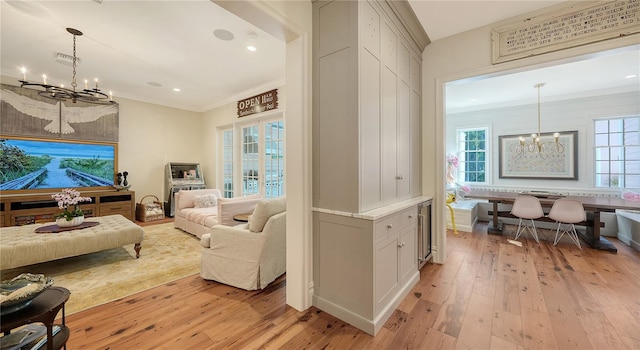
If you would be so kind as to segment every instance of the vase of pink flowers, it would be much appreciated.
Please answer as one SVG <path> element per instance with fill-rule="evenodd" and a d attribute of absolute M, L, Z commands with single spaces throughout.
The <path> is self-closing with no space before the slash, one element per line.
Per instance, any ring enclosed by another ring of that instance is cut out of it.
<path fill-rule="evenodd" d="M 452 185 L 455 183 L 455 179 L 453 175 L 453 169 L 458 167 L 459 161 L 458 157 L 452 154 L 448 154 L 446 157 L 447 167 L 446 180 L 447 184 Z"/>
<path fill-rule="evenodd" d="M 61 213 L 56 215 L 56 224 L 60 227 L 69 227 L 81 225 L 84 221 L 84 213 L 78 203 L 85 202 L 91 202 L 91 197 L 82 197 L 79 191 L 67 188 L 58 193 L 53 194 L 52 198 L 57 201 L 59 207 L 62 211 Z"/>

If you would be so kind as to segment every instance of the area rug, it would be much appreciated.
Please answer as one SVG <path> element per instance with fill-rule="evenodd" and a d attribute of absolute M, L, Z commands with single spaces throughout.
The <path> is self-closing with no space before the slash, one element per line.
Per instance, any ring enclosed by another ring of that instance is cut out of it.
<path fill-rule="evenodd" d="M 65 307 L 66 313 L 68 315 L 191 275 L 198 273 L 200 269 L 200 246 L 198 237 L 173 228 L 173 222 L 143 227 L 145 233 L 140 258 L 136 260 L 133 245 L 65 259 L 2 271 L 0 276 L 3 281 L 26 272 L 43 274 L 54 279 L 54 285 L 64 287 L 70 290 L 71 296 Z"/>

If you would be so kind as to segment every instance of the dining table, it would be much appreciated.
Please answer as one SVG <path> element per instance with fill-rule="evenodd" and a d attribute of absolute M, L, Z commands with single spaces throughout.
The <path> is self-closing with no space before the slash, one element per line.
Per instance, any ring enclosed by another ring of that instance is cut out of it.
<path fill-rule="evenodd" d="M 550 208 L 557 198 L 564 198 L 576 200 L 581 202 L 587 215 L 587 221 L 583 223 L 586 229 L 577 231 L 583 240 L 591 247 L 595 249 L 617 252 L 617 248 L 608 240 L 600 235 L 601 227 L 605 226 L 601 221 L 601 212 L 614 212 L 618 209 L 627 210 L 640 210 L 640 202 L 631 201 L 620 198 L 612 197 L 584 196 L 577 196 L 565 195 L 544 191 L 521 191 L 517 192 L 497 191 L 479 191 L 475 190 L 465 195 L 466 198 L 475 199 L 483 199 L 493 204 L 491 213 L 492 219 L 488 226 L 488 233 L 495 234 L 502 234 L 502 223 L 498 217 L 507 217 L 516 218 L 507 211 L 499 211 L 499 204 L 513 204 L 517 196 L 523 194 L 533 195 L 538 198 L 543 208 Z M 546 221 L 554 221 L 546 217 L 540 219 Z"/>

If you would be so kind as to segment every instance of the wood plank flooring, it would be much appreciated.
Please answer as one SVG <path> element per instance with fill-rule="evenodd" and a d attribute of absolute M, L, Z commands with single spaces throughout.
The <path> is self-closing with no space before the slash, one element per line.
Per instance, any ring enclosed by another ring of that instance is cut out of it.
<path fill-rule="evenodd" d="M 505 237 L 486 234 L 486 223 L 478 223 L 474 233 L 448 234 L 448 259 L 444 265 L 429 264 L 422 269 L 420 281 L 392 315 L 378 335 L 373 337 L 313 307 L 301 313 L 285 305 L 285 278 L 281 277 L 263 291 L 248 292 L 192 276 L 69 316 L 66 320 L 71 332 L 68 349 L 389 349 L 640 349 L 640 253 L 612 238 L 619 254 L 578 248 L 566 242 L 554 247 L 550 242 L 523 241 L 523 248 L 508 244 Z"/>

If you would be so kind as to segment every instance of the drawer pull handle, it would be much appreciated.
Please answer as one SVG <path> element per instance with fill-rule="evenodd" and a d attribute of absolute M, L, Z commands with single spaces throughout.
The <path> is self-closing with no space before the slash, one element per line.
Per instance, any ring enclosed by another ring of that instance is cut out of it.
<path fill-rule="evenodd" d="M 413 219 L 413 215 L 408 215 L 409 220 L 410 219 Z"/>
<path fill-rule="evenodd" d="M 392 224 L 388 224 L 387 227 L 387 229 L 392 229 L 393 225 Z"/>
<path fill-rule="evenodd" d="M 402 243 L 398 243 L 398 247 L 402 248 L 403 247 L 405 246 L 405 242 L 400 242 Z"/>

